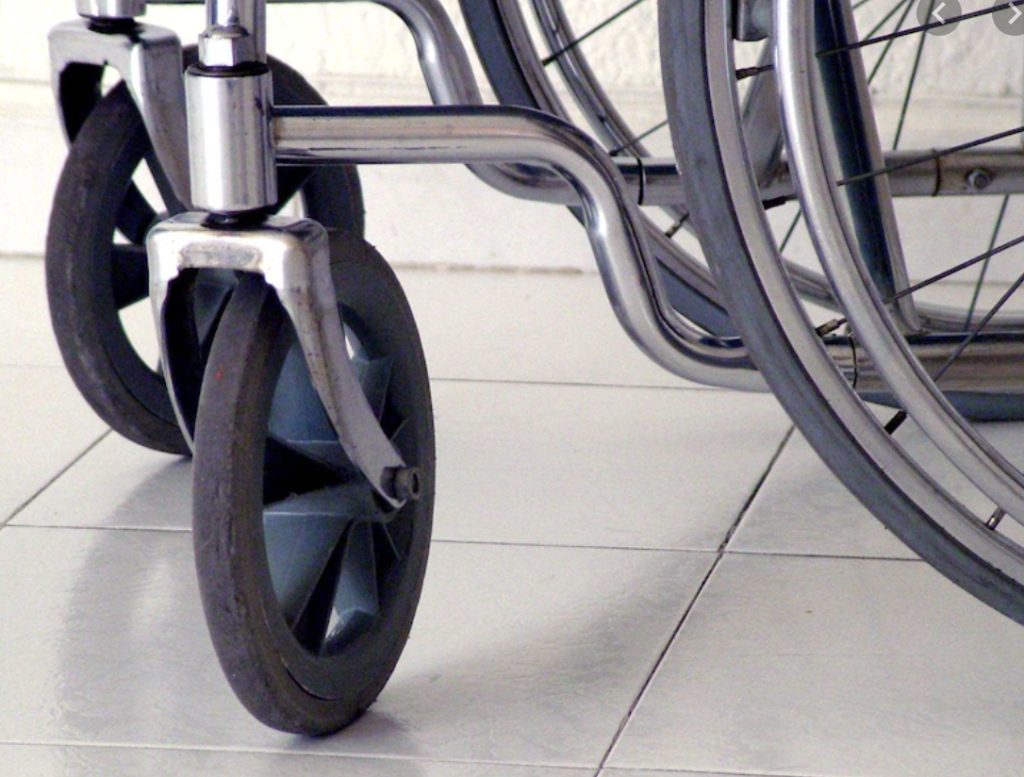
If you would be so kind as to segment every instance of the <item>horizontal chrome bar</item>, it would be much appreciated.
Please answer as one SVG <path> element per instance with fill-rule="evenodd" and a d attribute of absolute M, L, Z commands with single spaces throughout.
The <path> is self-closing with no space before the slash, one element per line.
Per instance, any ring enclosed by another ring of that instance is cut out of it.
<path fill-rule="evenodd" d="M 1024 338 L 1019 334 L 1002 336 L 997 333 L 978 339 L 962 352 L 943 374 L 939 386 L 945 392 L 963 392 L 995 394 L 1024 394 L 1024 372 L 1020 368 L 1024 355 Z M 889 389 L 882 379 L 865 348 L 853 346 L 847 338 L 832 340 L 828 346 L 830 353 L 844 374 L 855 386 L 860 393 L 873 394 L 887 393 Z M 911 349 L 927 373 L 936 374 L 956 351 L 963 338 L 949 335 L 929 335 L 911 339 Z"/>
<path fill-rule="evenodd" d="M 608 297 L 621 324 L 637 345 L 656 362 L 678 376 L 709 385 L 763 391 L 763 382 L 741 349 L 732 349 L 692 328 L 683 337 L 667 319 L 674 313 L 665 309 L 653 285 L 656 269 L 638 207 L 624 195 L 623 177 L 606 153 L 575 127 L 545 114 L 516 108 L 480 107 L 468 108 L 347 109 L 343 108 L 280 108 L 275 111 L 274 138 L 279 160 L 305 164 L 319 160 L 361 164 L 414 163 L 504 164 L 524 161 L 554 169 L 570 183 L 581 201 L 586 226 Z"/>
<path fill-rule="evenodd" d="M 885 153 L 884 168 L 897 168 L 887 174 L 893 195 L 899 197 L 1002 195 L 1024 192 L 1024 150 L 1008 148 L 995 150 L 958 152 L 915 164 L 915 160 L 937 152 L 918 149 Z M 794 198 L 795 194 L 788 165 L 784 160 L 767 186 L 762 189 L 763 199 Z"/>

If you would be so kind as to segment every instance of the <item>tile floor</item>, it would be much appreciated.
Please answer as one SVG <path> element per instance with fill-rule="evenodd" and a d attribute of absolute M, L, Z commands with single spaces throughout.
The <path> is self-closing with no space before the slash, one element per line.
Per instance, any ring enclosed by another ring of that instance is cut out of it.
<path fill-rule="evenodd" d="M 734 775 L 859 776 L 1024 775 L 1024 632 L 970 599 L 905 551 L 834 482 L 769 396 L 732 394 L 679 382 L 646 362 L 617 328 L 595 275 L 550 269 L 586 265 L 585 246 L 570 218 L 559 211 L 533 229 L 559 250 L 542 272 L 403 270 L 400 274 L 418 316 L 434 381 L 440 454 L 436 530 L 426 586 L 412 638 L 391 682 L 371 711 L 347 732 L 318 741 L 279 735 L 252 721 L 227 689 L 205 632 L 190 557 L 189 462 L 137 448 L 105 430 L 70 385 L 49 331 L 39 256 L 58 139 L 29 113 L 0 120 L 0 161 L 24 183 L 0 233 L 0 758 L 0 775 L 325 775 L 457 777 L 645 777 Z M 367 171 L 371 237 L 385 253 L 410 266 L 416 234 L 447 235 L 445 263 L 510 265 L 532 211 L 488 202 L 461 171 L 445 172 L 474 213 L 436 203 L 404 174 Z M 39 147 L 49 160 L 34 181 L 17 166 Z"/>

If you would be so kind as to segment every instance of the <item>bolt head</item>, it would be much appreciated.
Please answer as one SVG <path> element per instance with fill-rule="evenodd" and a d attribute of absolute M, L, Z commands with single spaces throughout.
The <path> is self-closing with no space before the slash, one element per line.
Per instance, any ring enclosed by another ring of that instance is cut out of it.
<path fill-rule="evenodd" d="M 971 190 L 977 191 L 981 191 L 987 188 L 992 182 L 993 176 L 991 172 L 982 168 L 978 168 L 969 172 L 966 178 L 968 186 Z"/>
<path fill-rule="evenodd" d="M 421 497 L 423 490 L 423 475 L 418 467 L 401 467 L 395 469 L 392 483 L 395 497 L 403 501 L 416 501 Z"/>

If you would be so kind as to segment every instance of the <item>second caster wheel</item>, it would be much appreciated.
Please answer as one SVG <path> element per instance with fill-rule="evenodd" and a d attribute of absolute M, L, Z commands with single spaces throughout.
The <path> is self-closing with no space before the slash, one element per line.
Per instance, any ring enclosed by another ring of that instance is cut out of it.
<path fill-rule="evenodd" d="M 148 264 L 144 238 L 158 220 L 184 210 L 166 183 L 140 115 L 123 81 L 100 99 L 75 136 L 55 194 L 46 247 L 47 292 L 53 327 L 64 362 L 83 397 L 112 428 L 140 445 L 173 453 L 190 453 L 175 419 L 161 370 L 144 359 L 129 336 L 122 313 L 148 297 Z M 298 192 L 307 215 L 326 226 L 362 233 L 363 209 L 359 182 L 355 168 L 334 167 L 321 169 L 281 168 L 278 178 L 282 204 Z M 218 316 L 231 289 L 215 273 L 205 273 L 194 281 L 197 294 L 184 308 L 188 321 L 179 322 L 202 353 L 195 354 L 190 392 L 198 396 L 203 357 Z M 323 104 L 323 100 L 298 72 L 271 58 L 276 104 Z M 147 168 L 163 202 L 143 194 L 149 187 L 142 185 Z M 195 60 L 195 48 L 185 49 L 185 65 Z"/>
<path fill-rule="evenodd" d="M 201 395 L 195 441 L 194 480 L 194 540 L 201 595 L 214 646 L 233 690 L 250 712 L 267 725 L 284 731 L 313 735 L 327 734 L 346 726 L 373 702 L 392 672 L 408 636 L 424 576 L 431 532 L 434 473 L 434 438 L 428 377 L 415 323 L 399 283 L 385 261 L 362 239 L 337 232 L 331 234 L 332 273 L 349 353 L 367 399 L 408 466 L 419 469 L 419 498 L 396 511 L 384 507 L 363 475 L 348 460 L 314 390 L 291 323 L 272 288 L 258 275 L 242 275 L 218 326 Z"/>

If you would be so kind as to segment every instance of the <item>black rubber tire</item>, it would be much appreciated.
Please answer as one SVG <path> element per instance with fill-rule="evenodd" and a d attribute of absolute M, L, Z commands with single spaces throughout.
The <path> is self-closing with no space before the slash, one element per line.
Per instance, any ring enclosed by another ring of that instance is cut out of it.
<path fill-rule="evenodd" d="M 743 160 L 724 158 L 714 117 L 712 84 L 699 68 L 708 61 L 705 9 L 708 2 L 728 3 L 724 0 L 687 1 L 659 0 L 659 12 L 663 73 L 673 141 L 692 208 L 692 215 L 706 255 L 732 310 L 745 311 L 735 319 L 744 340 L 767 382 L 802 433 L 830 469 L 887 528 L 930 565 L 965 590 L 1017 622 L 1024 625 L 1024 584 L 1006 575 L 948 534 L 864 447 L 842 417 L 857 401 L 848 385 L 841 392 L 823 388 L 810 372 L 811 359 L 829 359 L 821 346 L 815 353 L 799 352 L 778 317 L 777 306 L 758 273 L 758 260 L 744 231 L 726 171 L 727 166 L 743 165 Z"/>
<path fill-rule="evenodd" d="M 336 477 L 355 483 L 369 495 L 370 485 L 349 466 L 330 474 L 270 433 L 271 423 L 302 429 L 307 439 L 332 439 L 340 452 L 329 423 L 317 438 L 309 415 L 323 414 L 303 366 L 301 389 L 295 389 L 295 335 L 274 291 L 258 275 L 245 275 L 240 281 L 218 327 L 201 396 L 195 442 L 194 479 L 194 539 L 200 590 L 210 632 L 219 660 L 236 695 L 255 717 L 277 730 L 310 735 L 325 735 L 348 725 L 373 702 L 391 674 L 408 637 L 420 592 L 428 556 L 434 493 L 434 439 L 428 376 L 415 322 L 397 279 L 376 251 L 359 238 L 336 232 L 331 235 L 332 271 L 343 320 L 373 354 L 391 357 L 388 388 L 382 397 L 381 424 L 389 434 L 401 429 L 395 440 L 407 465 L 420 468 L 421 496 L 393 514 L 385 529 L 400 559 L 383 578 L 380 559 L 388 543 L 375 545 L 379 616 L 329 654 L 316 638 L 313 649 L 303 643 L 300 631 L 324 606 L 324 599 L 310 593 L 288 623 L 271 576 L 265 529 L 264 499 L 272 500 L 332 484 Z M 317 568 L 317 592 L 343 568 L 340 558 L 336 567 Z M 341 542 L 367 523 L 349 519 Z M 348 552 L 331 546 L 320 557 Z"/>
<path fill-rule="evenodd" d="M 55 193 L 48 231 L 46 251 L 46 284 L 52 323 L 62 357 L 78 389 L 101 418 L 122 435 L 148 448 L 185 455 L 190 452 L 176 421 L 161 372 L 142 361 L 125 332 L 119 314 L 127 299 L 137 301 L 149 295 L 144 238 L 156 215 L 131 181 L 136 169 L 145 159 L 159 184 L 164 183 L 141 118 L 123 81 L 100 99 L 81 126 L 72 145 Z M 300 186 L 307 215 L 328 226 L 363 233 L 363 203 L 357 172 L 351 166 L 310 170 L 283 168 L 279 179 L 282 192 L 293 192 Z M 280 104 L 323 104 L 323 100 L 298 72 L 272 59 L 275 99 Z M 115 265 L 112 252 L 116 227 L 127 233 L 135 248 L 117 249 L 127 261 Z M 169 213 L 181 212 L 180 202 L 165 202 Z M 195 48 L 185 49 L 186 65 L 195 59 Z M 172 199 L 166 184 L 160 186 L 166 200 Z"/>

